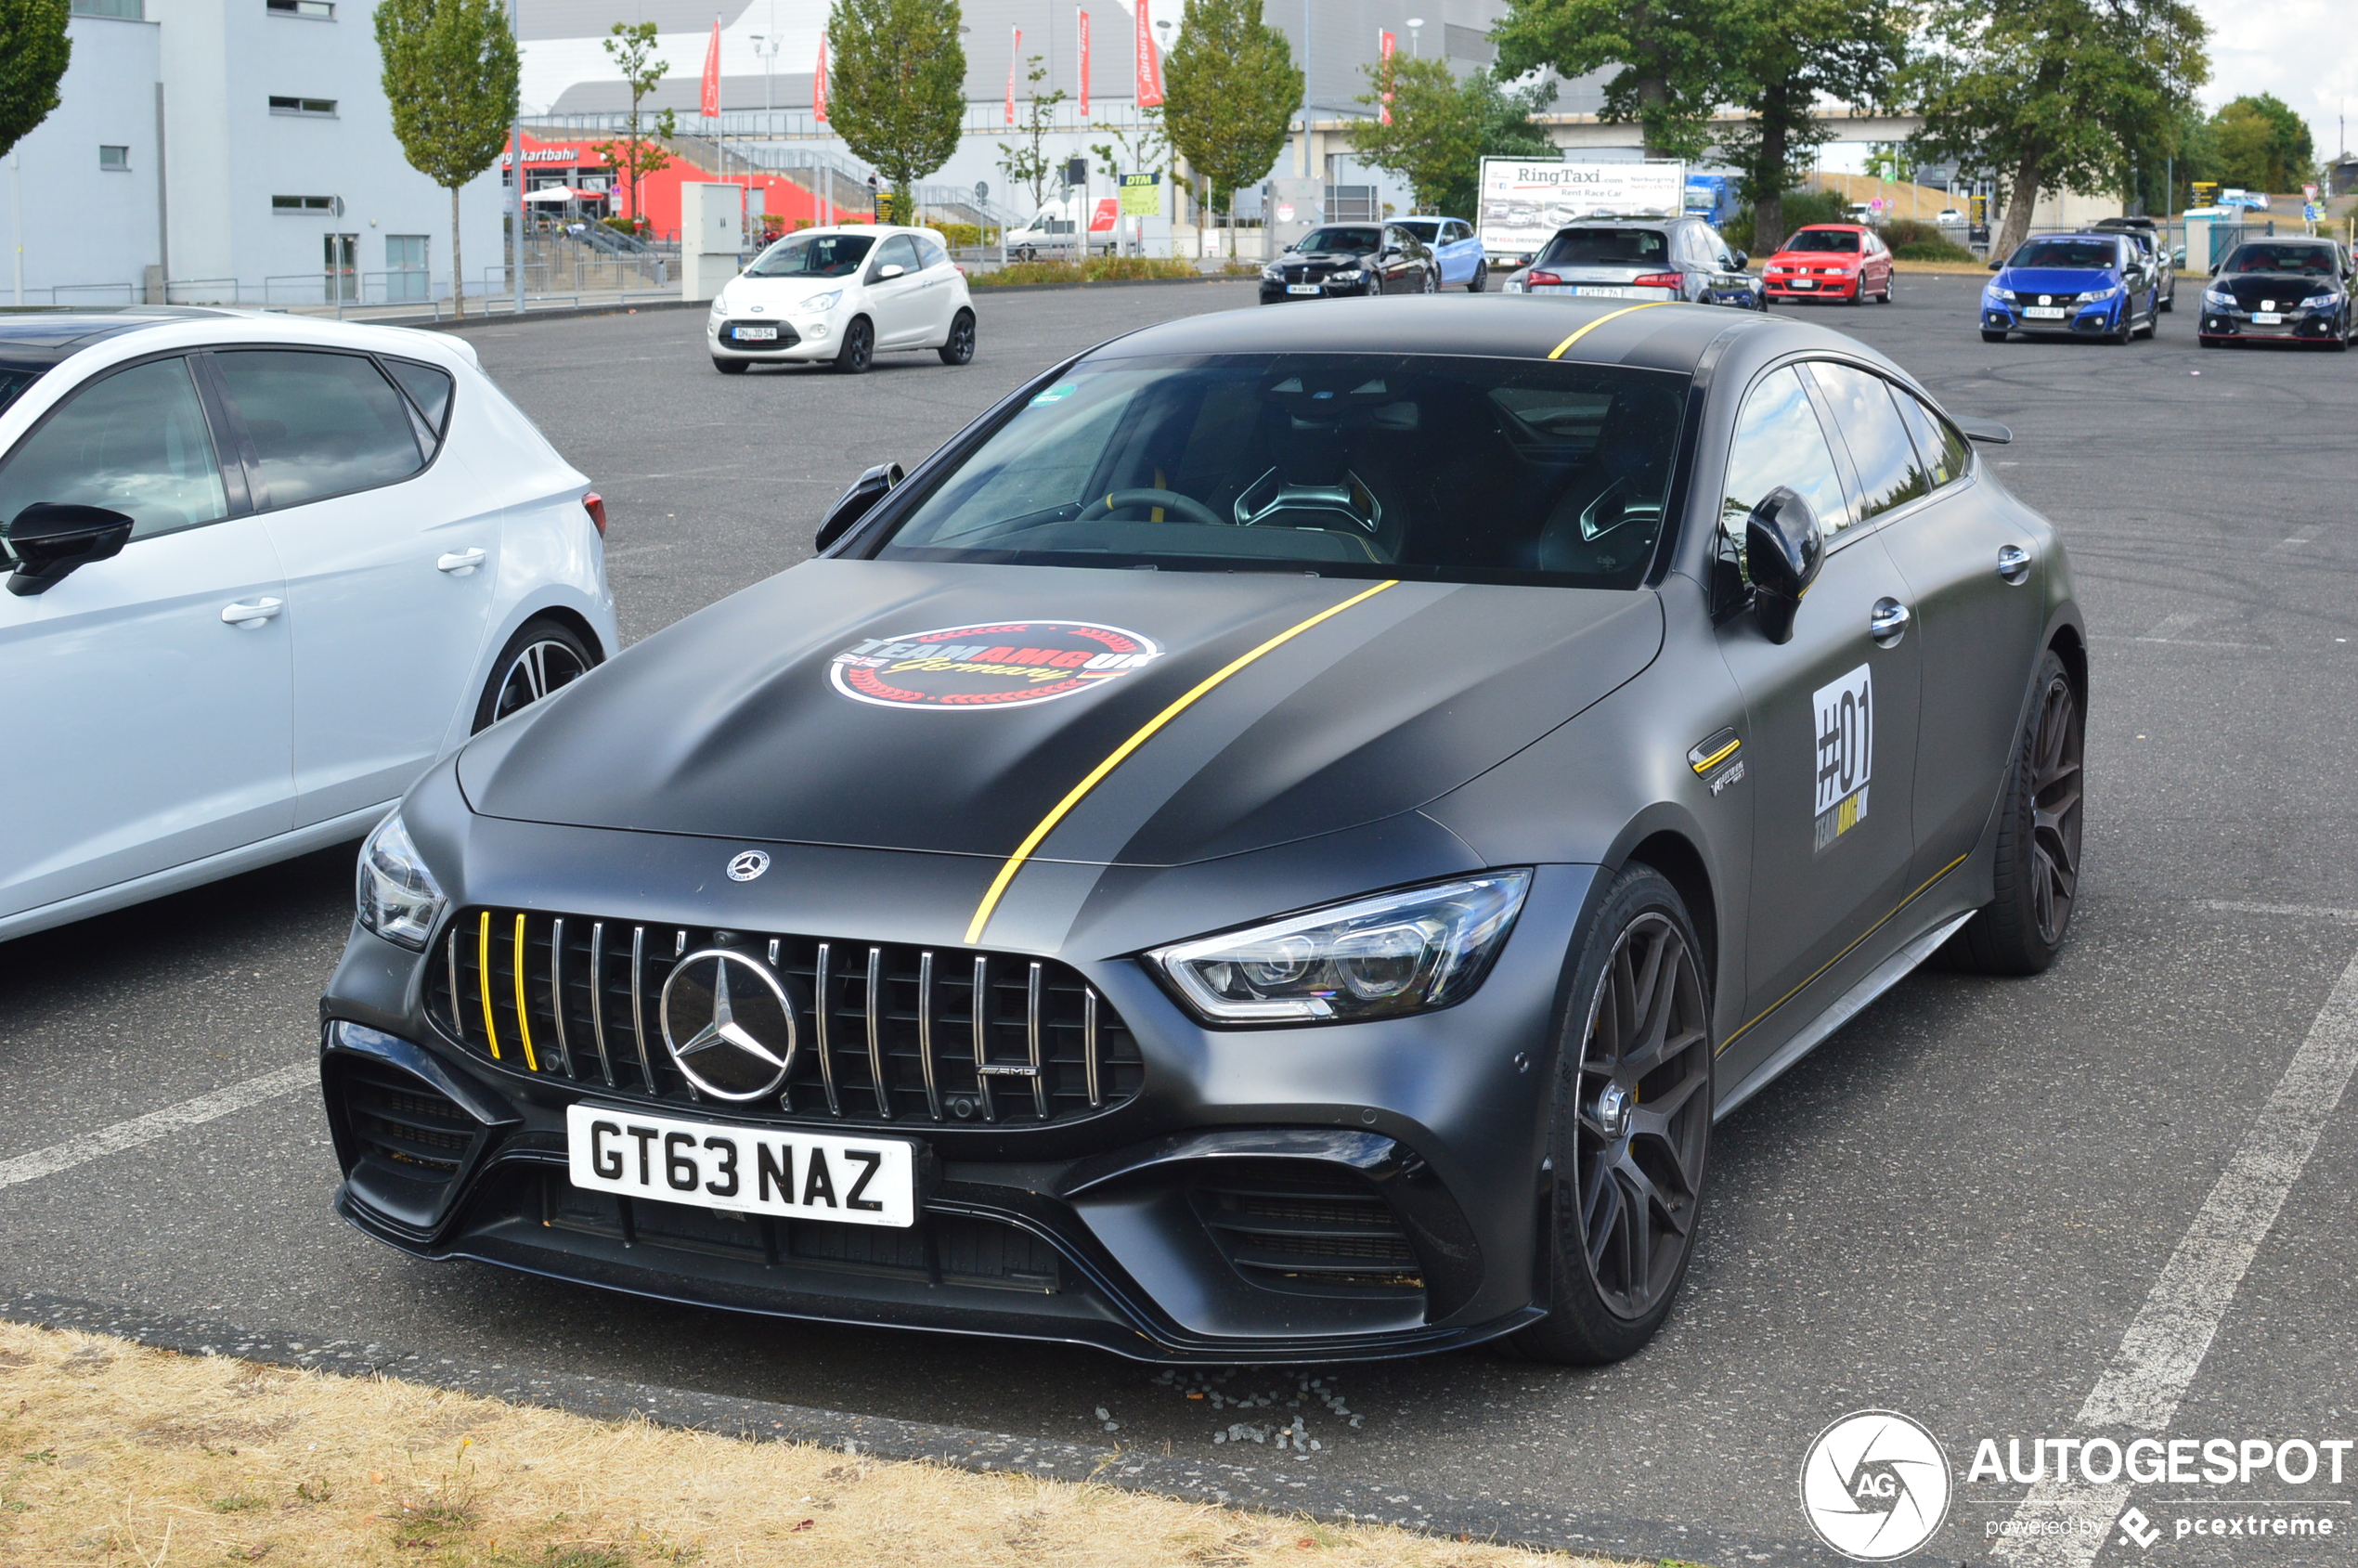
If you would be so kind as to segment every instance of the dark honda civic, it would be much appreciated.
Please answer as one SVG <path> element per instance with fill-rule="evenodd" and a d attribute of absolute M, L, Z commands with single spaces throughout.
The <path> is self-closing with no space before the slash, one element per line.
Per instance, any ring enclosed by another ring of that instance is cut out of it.
<path fill-rule="evenodd" d="M 819 556 L 674 625 L 475 739 L 425 777 L 363 849 L 357 925 L 323 1003 L 323 1082 L 352 1224 L 420 1258 L 474 1260 L 642 1295 L 798 1317 L 1079 1341 L 1147 1360 L 1273 1361 L 1406 1354 L 1505 1338 L 1526 1357 L 1594 1363 L 1632 1354 L 1669 1313 L 1694 1250 L 1715 1124 L 1928 956 L 1990 974 L 2041 971 L 2064 942 L 2079 872 L 2086 642 L 2056 532 L 2010 494 L 1919 382 L 1851 338 L 1816 326 L 1698 306 L 1492 297 L 1211 315 L 1144 329 L 1039 375 L 908 473 L 873 470 L 824 522 Z"/>
<path fill-rule="evenodd" d="M 1404 224 L 1329 225 L 1313 230 L 1263 268 L 1260 288 L 1262 305 L 1302 299 L 1351 297 L 1392 293 L 1435 293 L 1441 286 L 1441 264 L 1434 251 Z"/>
<path fill-rule="evenodd" d="M 2320 343 L 2334 351 L 2346 351 L 2358 330 L 2358 314 L 2352 308 L 2352 269 L 2349 253 L 2331 239 L 2295 239 L 2241 243 L 2227 258 L 2204 290 L 2198 332 L 2203 347 L 2217 347 L 2239 341 L 2272 339 Z"/>

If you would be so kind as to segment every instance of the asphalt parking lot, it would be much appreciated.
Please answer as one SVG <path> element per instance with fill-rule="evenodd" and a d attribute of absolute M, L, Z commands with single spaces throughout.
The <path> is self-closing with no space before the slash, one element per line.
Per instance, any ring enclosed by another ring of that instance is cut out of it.
<path fill-rule="evenodd" d="M 350 854 L 335 851 L 0 948 L 0 1294 L 33 1290 L 240 1323 L 384 1341 L 429 1352 L 1078 1442 L 1231 1456 L 1581 1518 L 1687 1523 L 1766 1548 L 1808 1541 L 1794 1483 L 1811 1436 L 1846 1411 L 1882 1406 L 1924 1421 L 1962 1465 L 1977 1440 L 2065 1436 L 2231 1163 L 2287 1107 L 2273 1096 L 2358 953 L 2357 537 L 2350 504 L 2358 356 L 2196 349 L 2191 299 L 2149 343 L 1982 343 L 1974 328 L 1975 279 L 1902 275 L 1897 304 L 1807 311 L 1908 366 L 1956 413 L 2008 422 L 2015 443 L 1984 451 L 2007 485 L 2062 525 L 2093 639 L 2085 881 L 2069 946 L 2053 972 L 2028 982 L 1916 975 L 1720 1127 L 1703 1240 L 1680 1308 L 1647 1352 L 1589 1373 L 1515 1365 L 1482 1354 L 1317 1370 L 1347 1415 L 1277 1367 L 1169 1374 L 1079 1350 L 796 1325 L 637 1302 L 473 1265 L 419 1263 L 357 1236 L 329 1212 L 335 1172 L 316 1095 L 281 1092 L 135 1148 L 64 1164 L 19 1157 L 100 1139 L 124 1121 L 304 1062 L 315 1050 L 315 1003 L 350 922 Z M 1023 377 L 1134 323 L 1250 304 L 1248 284 L 985 297 L 975 365 L 887 356 L 863 379 L 796 369 L 715 376 L 691 311 L 468 328 L 486 367 L 608 499 L 611 567 L 627 636 L 637 638 L 802 558 L 823 507 L 866 464 L 919 458 Z M 2358 1117 L 2347 1104 L 2324 1127 L 2255 1249 L 2166 1426 L 2170 1437 L 2357 1438 Z M 2339 1485 L 2142 1488 L 2139 1506 L 2158 1520 L 2175 1499 L 2300 1506 L 2339 1521 L 2330 1542 L 2171 1541 L 2149 1555 L 2174 1562 L 2351 1561 L 2358 1462 Z M 1986 1479 L 1965 1485 L 1928 1558 L 1981 1561 L 2028 1488 Z M 1318 1451 L 1296 1458 L 1264 1440 L 1299 1416 Z M 2106 1534 L 2098 1562 L 2145 1556 Z"/>

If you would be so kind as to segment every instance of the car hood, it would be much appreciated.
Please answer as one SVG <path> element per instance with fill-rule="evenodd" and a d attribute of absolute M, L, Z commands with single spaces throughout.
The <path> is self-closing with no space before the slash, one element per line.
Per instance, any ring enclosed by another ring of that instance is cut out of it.
<path fill-rule="evenodd" d="M 2007 268 L 1995 275 L 1998 285 L 2018 292 L 2069 294 L 2099 291 L 2114 286 L 2121 280 L 2117 274 L 2097 269 L 2028 268 Z"/>
<path fill-rule="evenodd" d="M 1343 251 L 1300 252 L 1289 251 L 1280 254 L 1279 264 L 1306 263 L 1325 265 L 1354 265 L 1372 257 L 1374 253 Z"/>
<path fill-rule="evenodd" d="M 459 780 L 477 813 L 528 822 L 749 839 L 1004 857 L 1125 745 L 1152 729 L 1071 802 L 1034 859 L 1163 866 L 1289 842 L 1406 812 L 1467 782 L 1638 675 L 1661 648 L 1663 614 L 1652 592 L 1355 581 L 1291 575 L 819 561 L 783 573 L 652 637 L 553 697 L 478 736 L 460 757 Z M 1107 668 L 1001 706 L 968 691 L 910 707 L 875 694 L 922 683 L 896 653 L 869 667 L 852 662 L 945 628 L 983 668 L 1019 642 L 1074 639 L 1042 627 L 1084 625 Z"/>
<path fill-rule="evenodd" d="M 2292 304 L 2315 294 L 2342 292 L 2340 281 L 2329 277 L 2287 272 L 2242 272 L 2220 275 L 2209 281 L 2209 288 L 2227 292 L 2243 304 L 2266 298 Z"/>

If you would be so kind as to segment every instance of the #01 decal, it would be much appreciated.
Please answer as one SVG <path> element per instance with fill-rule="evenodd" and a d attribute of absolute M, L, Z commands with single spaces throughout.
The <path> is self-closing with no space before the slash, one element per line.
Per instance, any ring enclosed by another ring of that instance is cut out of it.
<path fill-rule="evenodd" d="M 1054 700 L 1127 678 L 1162 655 L 1153 640 L 1122 628 L 1070 620 L 1017 620 L 939 628 L 862 641 L 835 654 L 828 674 L 836 692 L 855 700 L 887 707 L 1001 708 Z"/>
<path fill-rule="evenodd" d="M 1867 817 L 1872 758 L 1872 670 L 1863 664 L 1814 693 L 1816 752 L 1815 797 L 1815 849 L 1821 854 Z"/>

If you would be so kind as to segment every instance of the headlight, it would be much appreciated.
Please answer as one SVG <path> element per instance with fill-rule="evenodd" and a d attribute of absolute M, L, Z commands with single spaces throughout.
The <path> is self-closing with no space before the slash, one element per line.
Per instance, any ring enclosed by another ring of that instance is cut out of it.
<path fill-rule="evenodd" d="M 2090 305 L 2105 303 L 2120 296 L 2124 291 L 2120 286 L 2115 285 L 2104 289 L 2083 292 L 2080 298 L 2082 304 Z"/>
<path fill-rule="evenodd" d="M 837 289 L 804 300 L 797 308 L 808 311 L 823 311 L 831 309 L 839 304 L 842 298 L 842 291 Z"/>
<path fill-rule="evenodd" d="M 726 292 L 714 296 L 710 308 L 710 314 L 717 317 L 727 314 Z"/>
<path fill-rule="evenodd" d="M 2203 304 L 2207 306 L 2218 309 L 2232 309 L 2235 305 L 2235 300 L 2233 294 L 2224 291 L 2214 289 L 2207 289 L 2202 295 Z"/>
<path fill-rule="evenodd" d="M 1264 279 L 1272 280 L 1282 280 L 1283 276 L 1282 267 L 1276 264 L 1271 264 L 1264 266 L 1262 271 L 1262 275 Z"/>
<path fill-rule="evenodd" d="M 423 950 L 447 900 L 415 848 L 396 810 L 386 817 L 369 836 L 360 852 L 356 889 L 359 924 L 379 936 L 412 950 Z"/>
<path fill-rule="evenodd" d="M 2015 303 L 2017 297 L 2013 291 L 1991 284 L 1985 289 L 1985 297 L 1992 302 L 2009 304 Z"/>
<path fill-rule="evenodd" d="M 1328 278 L 1328 281 L 1340 282 L 1353 282 L 1361 280 L 1363 274 L 1362 269 L 1355 267 L 1341 268 L 1332 271 Z"/>
<path fill-rule="evenodd" d="M 2329 308 L 2339 303 L 2339 296 L 2333 292 L 2324 292 L 2306 297 L 2300 303 L 2300 307 L 2305 309 L 2323 308 Z"/>
<path fill-rule="evenodd" d="M 1530 872 L 1514 870 L 1357 901 L 1228 934 L 1182 943 L 1149 953 L 1192 1011 L 1210 1023 L 1356 1022 L 1452 1005 L 1477 988 L 1512 924 L 1529 886 Z"/>

